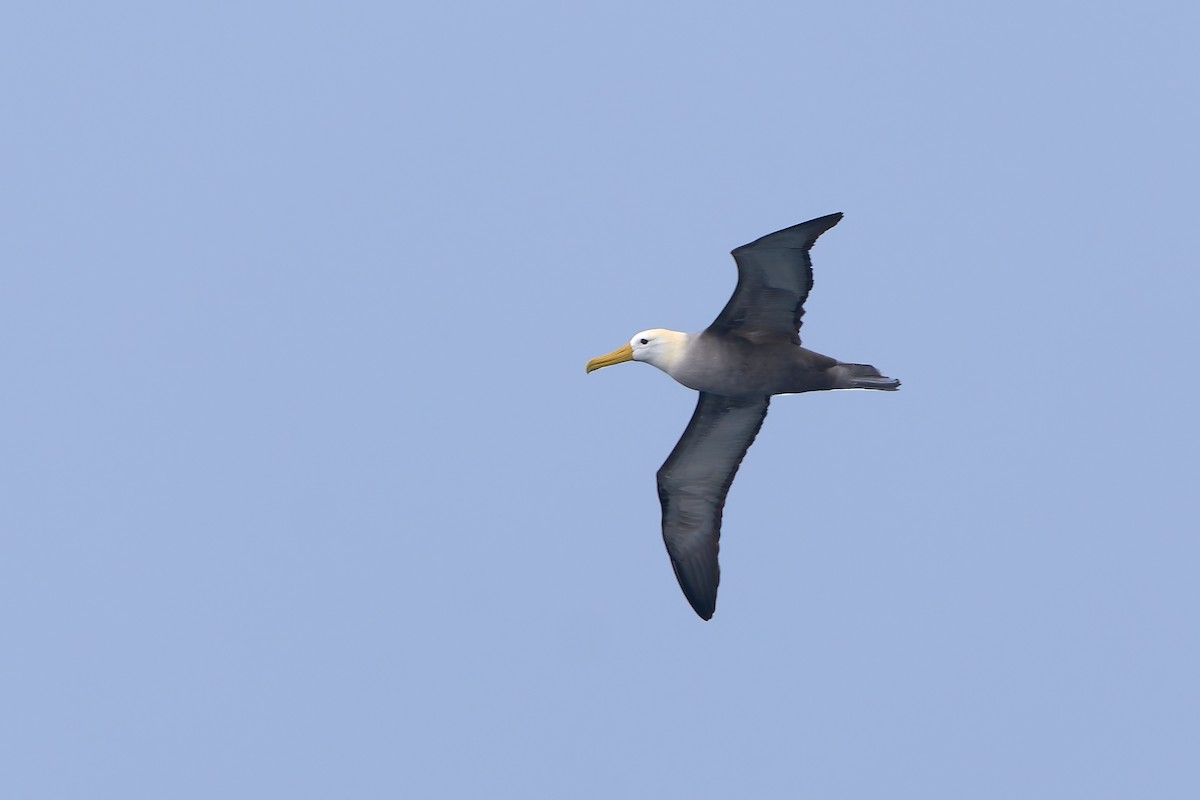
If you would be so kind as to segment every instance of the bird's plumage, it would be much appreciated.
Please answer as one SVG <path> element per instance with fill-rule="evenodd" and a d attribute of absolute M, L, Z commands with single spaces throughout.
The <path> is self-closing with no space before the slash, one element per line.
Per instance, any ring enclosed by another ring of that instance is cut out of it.
<path fill-rule="evenodd" d="M 720 573 L 718 561 L 720 529 L 725 499 L 740 464 L 761 427 L 772 395 L 841 388 L 896 389 L 901 384 L 868 365 L 844 363 L 800 346 L 799 330 L 806 300 L 813 283 L 809 250 L 819 236 L 841 220 L 839 212 L 772 233 L 732 251 L 739 273 L 737 287 L 721 313 L 707 330 L 693 335 L 657 329 L 637 333 L 628 345 L 588 363 L 588 371 L 630 360 L 649 362 L 700 394 L 693 418 L 658 474 L 663 536 L 679 584 L 696 613 L 707 620 L 714 614 Z"/>

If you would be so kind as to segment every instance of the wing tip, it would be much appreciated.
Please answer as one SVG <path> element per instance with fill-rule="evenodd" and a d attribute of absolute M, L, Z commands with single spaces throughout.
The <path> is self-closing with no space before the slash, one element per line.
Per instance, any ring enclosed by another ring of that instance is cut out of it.
<path fill-rule="evenodd" d="M 710 621 L 715 613 L 716 607 L 716 601 L 715 594 L 710 597 L 694 597 L 685 591 L 685 596 L 695 613 L 704 621 Z"/>
<path fill-rule="evenodd" d="M 685 596 L 689 604 L 697 615 L 706 622 L 710 621 L 715 613 L 716 600 L 715 596 L 707 597 L 694 596 L 685 590 Z"/>
<path fill-rule="evenodd" d="M 710 564 L 698 565 L 694 563 L 689 564 L 671 557 L 671 563 L 680 587 L 687 601 L 698 616 L 706 622 L 710 620 L 715 613 L 717 592 L 720 578 L 719 568 L 714 561 Z"/>
<path fill-rule="evenodd" d="M 845 215 L 839 211 L 794 225 L 766 235 L 734 249 L 731 254 L 735 256 L 740 252 L 757 247 L 768 246 L 808 250 L 822 234 L 838 224 Z M 798 235 L 803 235 L 799 241 L 793 241 Z"/>

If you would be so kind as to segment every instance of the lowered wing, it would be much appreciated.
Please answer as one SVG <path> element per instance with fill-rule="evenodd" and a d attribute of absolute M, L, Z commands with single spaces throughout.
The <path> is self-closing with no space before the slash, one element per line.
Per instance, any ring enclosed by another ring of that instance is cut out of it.
<path fill-rule="evenodd" d="M 701 392 L 693 417 L 675 448 L 657 473 L 658 490 L 663 513 L 662 519 L 663 537 L 679 584 L 696 613 L 707 621 L 715 611 L 719 574 L 718 554 L 721 519 L 727 494 L 741 462 L 760 429 L 768 409 L 769 397 L 734 398 Z"/>

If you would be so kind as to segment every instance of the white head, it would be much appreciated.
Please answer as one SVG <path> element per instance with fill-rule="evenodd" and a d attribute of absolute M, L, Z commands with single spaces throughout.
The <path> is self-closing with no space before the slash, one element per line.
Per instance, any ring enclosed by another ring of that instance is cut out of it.
<path fill-rule="evenodd" d="M 685 351 L 688 340 L 688 334 L 662 329 L 650 329 L 635 334 L 628 344 L 611 353 L 589 361 L 586 368 L 587 372 L 631 360 L 649 363 L 669 374 Z"/>

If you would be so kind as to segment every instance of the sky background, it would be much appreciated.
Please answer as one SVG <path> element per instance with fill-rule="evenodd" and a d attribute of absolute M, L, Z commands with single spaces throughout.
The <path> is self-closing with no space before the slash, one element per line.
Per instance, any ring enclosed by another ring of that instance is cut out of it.
<path fill-rule="evenodd" d="M 1200 613 L 1196 338 L 1200 13 L 1194 3 L 1041 3 L 6 3 L 0 14 L 0 367 L 0 795 L 12 798 L 1113 798 L 1200 797 Z M 706 625 L 686 605 L 662 548 L 654 474 L 688 421 L 695 395 L 644 364 L 584 375 L 584 364 L 647 327 L 702 330 L 723 306 L 736 280 L 729 249 L 777 229 L 838 210 L 847 217 L 814 248 L 816 284 L 805 319 L 805 345 L 904 380 L 900 393 L 844 392 L 778 398 L 728 498 L 719 611 Z"/>

